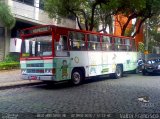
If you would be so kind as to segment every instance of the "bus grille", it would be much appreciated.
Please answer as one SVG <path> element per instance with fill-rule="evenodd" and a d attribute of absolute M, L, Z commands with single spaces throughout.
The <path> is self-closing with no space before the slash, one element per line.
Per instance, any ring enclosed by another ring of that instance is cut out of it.
<path fill-rule="evenodd" d="M 44 67 L 44 63 L 36 63 L 34 64 L 26 64 L 27 67 Z"/>

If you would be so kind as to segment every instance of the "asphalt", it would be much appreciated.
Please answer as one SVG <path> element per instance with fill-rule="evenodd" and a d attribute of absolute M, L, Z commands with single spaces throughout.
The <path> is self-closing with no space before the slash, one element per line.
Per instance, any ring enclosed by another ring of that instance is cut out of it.
<path fill-rule="evenodd" d="M 21 77 L 21 71 L 18 69 L 13 69 L 11 70 L 0 70 L 0 89 L 7 89 L 9 88 L 20 87 L 34 85 L 35 85 L 43 83 L 41 81 L 31 80 L 33 81 L 27 80 L 22 80 Z"/>

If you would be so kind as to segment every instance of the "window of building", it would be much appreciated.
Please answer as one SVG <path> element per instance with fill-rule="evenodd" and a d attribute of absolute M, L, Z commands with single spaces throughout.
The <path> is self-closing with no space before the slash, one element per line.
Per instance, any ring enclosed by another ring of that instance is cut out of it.
<path fill-rule="evenodd" d="M 70 45 L 70 49 L 73 50 L 85 50 L 86 49 L 85 42 L 85 35 L 83 33 L 77 32 L 70 32 L 69 35 Z"/>
<path fill-rule="evenodd" d="M 44 10 L 44 0 L 39 0 L 39 8 L 43 10 Z"/>
<path fill-rule="evenodd" d="M 25 4 L 34 6 L 34 0 L 13 0 L 19 2 L 20 2 Z"/>
<path fill-rule="evenodd" d="M 100 40 L 100 36 L 92 34 L 89 34 L 88 37 L 88 50 L 101 50 Z"/>

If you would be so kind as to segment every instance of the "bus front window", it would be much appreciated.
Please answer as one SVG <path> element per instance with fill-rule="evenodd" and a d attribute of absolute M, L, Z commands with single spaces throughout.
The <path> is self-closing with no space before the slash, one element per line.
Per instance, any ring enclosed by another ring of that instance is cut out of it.
<path fill-rule="evenodd" d="M 33 57 L 38 56 L 51 56 L 52 54 L 52 37 L 50 36 L 43 36 L 34 38 L 26 39 L 22 42 L 22 57 L 31 57 L 35 56 Z"/>

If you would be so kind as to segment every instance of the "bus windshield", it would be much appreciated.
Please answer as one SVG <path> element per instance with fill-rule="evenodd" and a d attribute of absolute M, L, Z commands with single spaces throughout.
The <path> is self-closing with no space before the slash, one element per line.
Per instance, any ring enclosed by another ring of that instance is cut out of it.
<path fill-rule="evenodd" d="M 22 57 L 28 57 L 43 56 L 51 56 L 52 54 L 52 37 L 50 36 L 43 36 L 39 37 L 29 38 L 22 41 Z"/>

